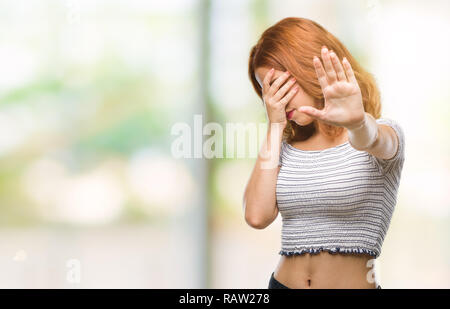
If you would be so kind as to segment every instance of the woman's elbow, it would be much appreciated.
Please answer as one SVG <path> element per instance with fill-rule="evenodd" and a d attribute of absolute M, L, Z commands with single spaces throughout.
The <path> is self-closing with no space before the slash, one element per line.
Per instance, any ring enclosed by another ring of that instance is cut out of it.
<path fill-rule="evenodd" d="M 246 223 L 250 226 L 257 229 L 261 229 L 265 228 L 264 223 L 263 225 L 263 220 L 260 219 L 259 216 L 255 215 L 254 213 L 250 213 L 250 210 L 254 208 L 250 207 L 247 206 L 249 206 L 246 199 L 244 197 L 243 204 L 243 208 L 245 220 Z"/>
<path fill-rule="evenodd" d="M 245 219 L 246 223 L 253 228 L 258 229 L 263 229 L 267 227 L 268 225 L 267 223 L 262 220 L 259 219 L 251 216 L 247 216 L 246 214 Z"/>
<path fill-rule="evenodd" d="M 260 214 L 252 213 L 248 210 L 251 209 L 255 209 L 251 207 L 249 208 L 245 201 L 243 207 L 244 205 L 245 220 L 248 225 L 256 229 L 263 229 L 265 228 L 273 222 L 276 217 L 276 215 L 275 214 L 275 218 L 268 218 L 267 216 L 263 216 Z"/>

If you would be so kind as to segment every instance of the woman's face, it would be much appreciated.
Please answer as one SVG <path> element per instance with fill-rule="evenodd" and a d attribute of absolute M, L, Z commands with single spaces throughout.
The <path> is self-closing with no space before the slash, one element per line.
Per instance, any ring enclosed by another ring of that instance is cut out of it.
<path fill-rule="evenodd" d="M 293 89 L 294 85 L 298 85 L 299 89 L 292 99 L 287 103 L 286 108 L 286 112 L 291 112 L 289 111 L 294 110 L 292 117 L 290 120 L 295 122 L 299 125 L 304 126 L 310 124 L 314 119 L 310 117 L 306 114 L 299 111 L 297 109 L 302 106 L 311 106 L 317 108 L 312 97 L 305 93 L 301 86 L 297 82 L 288 90 Z M 264 67 L 258 67 L 255 71 L 255 76 L 262 89 L 262 83 L 267 73 L 269 72 L 270 68 Z M 276 70 L 275 69 L 272 80 L 268 82 L 270 85 L 274 81 L 285 72 Z M 285 82 L 286 82 L 290 79 L 288 77 Z M 283 83 L 279 89 L 285 84 Z"/>

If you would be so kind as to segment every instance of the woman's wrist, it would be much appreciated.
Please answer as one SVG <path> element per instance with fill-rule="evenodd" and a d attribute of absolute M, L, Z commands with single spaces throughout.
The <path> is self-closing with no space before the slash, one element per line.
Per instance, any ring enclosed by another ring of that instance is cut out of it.
<path fill-rule="evenodd" d="M 362 120 L 356 123 L 351 125 L 352 126 L 346 126 L 346 129 L 350 131 L 355 131 L 360 129 L 365 125 L 367 121 L 367 117 L 368 113 L 366 112 L 364 112 L 364 116 Z"/>
<path fill-rule="evenodd" d="M 287 126 L 282 123 L 270 123 L 269 121 L 268 125 L 266 138 L 262 146 L 259 156 L 261 159 L 261 169 L 270 169 L 277 168 L 284 129 Z"/>
<path fill-rule="evenodd" d="M 268 125 L 268 133 L 272 132 L 276 133 L 280 135 L 282 135 L 287 124 L 285 123 L 279 123 L 269 122 Z"/>
<path fill-rule="evenodd" d="M 350 128 L 347 128 L 348 132 L 349 142 L 352 147 L 358 150 L 366 150 L 372 147 L 378 138 L 378 125 L 374 117 L 370 113 L 365 112 L 364 120 L 360 123 Z"/>

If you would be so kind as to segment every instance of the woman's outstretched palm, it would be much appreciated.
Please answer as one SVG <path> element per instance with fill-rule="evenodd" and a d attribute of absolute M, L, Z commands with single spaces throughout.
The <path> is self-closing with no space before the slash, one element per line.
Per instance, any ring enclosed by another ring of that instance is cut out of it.
<path fill-rule="evenodd" d="M 324 62 L 325 69 L 319 58 L 315 56 L 313 61 L 318 79 L 324 95 L 324 108 L 319 110 L 309 106 L 301 106 L 298 110 L 305 113 L 314 118 L 329 124 L 337 126 L 342 126 L 348 128 L 358 127 L 365 120 L 365 113 L 360 89 L 350 64 L 344 56 L 343 65 L 334 52 L 329 53 L 325 46 L 322 50 L 322 58 Z"/>

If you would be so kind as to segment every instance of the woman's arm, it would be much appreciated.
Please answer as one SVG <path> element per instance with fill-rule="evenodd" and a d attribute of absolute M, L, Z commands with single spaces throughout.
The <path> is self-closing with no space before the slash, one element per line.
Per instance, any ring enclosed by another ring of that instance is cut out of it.
<path fill-rule="evenodd" d="M 298 90 L 297 86 L 293 87 L 295 79 L 285 82 L 289 77 L 290 73 L 286 71 L 275 79 L 271 85 L 270 83 L 274 78 L 274 69 L 272 68 L 265 76 L 261 84 L 263 101 L 267 111 L 268 125 L 267 135 L 262 145 L 254 168 L 245 190 L 243 200 L 243 205 L 246 223 L 255 228 L 262 229 L 266 227 L 275 220 L 278 214 L 278 208 L 276 202 L 276 186 L 278 173 L 280 168 L 278 166 L 282 141 L 283 132 L 287 124 L 286 113 L 286 106 Z"/>
<path fill-rule="evenodd" d="M 360 124 L 353 127 L 347 127 L 350 145 L 355 149 L 367 152 L 378 158 L 387 160 L 393 158 L 397 152 L 399 147 L 399 140 L 394 129 L 387 125 L 382 124 L 378 124 L 372 115 L 366 112 L 365 114 L 364 121 Z"/>
<path fill-rule="evenodd" d="M 278 214 L 278 208 L 276 204 L 276 186 L 278 173 L 280 168 L 278 164 L 284 125 L 278 124 L 271 124 L 268 128 L 267 134 L 259 153 L 253 170 L 245 190 L 243 201 L 243 205 L 246 222 L 251 226 L 258 229 L 263 229 L 272 223 L 276 218 Z"/>
<path fill-rule="evenodd" d="M 318 79 L 324 94 L 324 108 L 321 110 L 308 106 L 299 107 L 299 111 L 303 112 L 314 118 L 336 126 L 343 126 L 348 130 L 349 142 L 355 149 L 366 151 L 381 160 L 388 160 L 394 157 L 398 152 L 400 138 L 392 127 L 384 124 L 378 124 L 372 115 L 364 111 L 362 96 L 356 77 L 348 60 L 344 57 L 342 63 L 334 52 L 329 52 L 327 48 L 323 47 L 321 52 L 323 61 L 323 65 L 319 58 L 314 55 L 313 62 L 315 67 Z"/>

